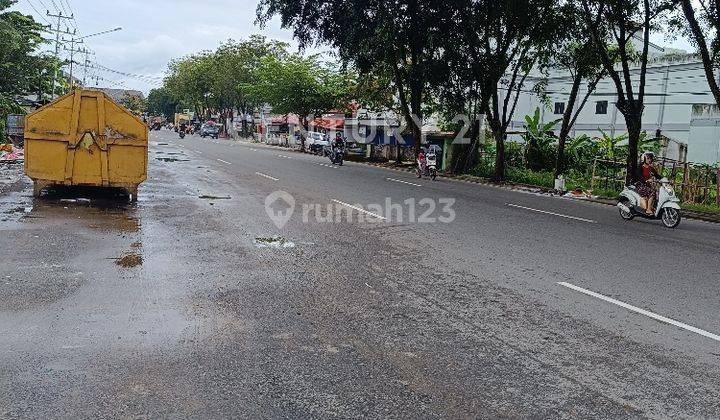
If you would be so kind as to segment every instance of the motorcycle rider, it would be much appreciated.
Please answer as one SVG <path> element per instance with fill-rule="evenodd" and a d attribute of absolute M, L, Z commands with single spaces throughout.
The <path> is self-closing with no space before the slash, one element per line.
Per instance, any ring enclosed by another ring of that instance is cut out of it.
<path fill-rule="evenodd" d="M 340 132 L 337 132 L 336 135 L 333 145 L 334 148 L 337 149 L 342 150 L 344 147 L 345 143 L 343 138 Z"/>
<path fill-rule="evenodd" d="M 635 175 L 635 180 L 638 194 L 642 197 L 642 207 L 644 207 L 647 215 L 652 216 L 654 215 L 654 203 L 656 195 L 656 188 L 653 181 L 661 179 L 662 177 L 657 171 L 653 164 L 654 164 L 655 156 L 653 152 L 645 152 L 642 156 Z"/>
<path fill-rule="evenodd" d="M 417 158 L 418 163 L 420 171 L 421 174 L 425 174 L 426 170 L 427 161 L 425 152 L 424 148 L 421 148 Z"/>

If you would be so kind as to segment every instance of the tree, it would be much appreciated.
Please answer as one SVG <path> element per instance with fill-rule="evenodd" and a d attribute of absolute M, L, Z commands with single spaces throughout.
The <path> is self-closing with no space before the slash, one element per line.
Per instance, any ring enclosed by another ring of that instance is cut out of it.
<path fill-rule="evenodd" d="M 229 40 L 214 51 L 206 51 L 171 61 L 169 68 L 169 75 L 165 80 L 165 87 L 170 95 L 183 107 L 195 110 L 197 115 L 209 115 L 213 113 L 236 110 L 245 116 L 264 103 L 253 102 L 243 89 L 253 83 L 257 77 L 255 73 L 265 57 L 283 58 L 287 55 L 287 44 L 279 41 L 269 40 L 262 36 L 254 35 L 248 39 L 239 41 Z M 249 135 L 246 118 L 243 118 L 243 135 Z"/>
<path fill-rule="evenodd" d="M 717 104 L 720 106 L 720 87 L 716 76 L 716 72 L 718 65 L 718 53 L 720 49 L 720 10 L 717 0 L 679 0 L 682 11 L 688 23 L 687 27 L 683 24 L 678 25 L 681 29 L 685 29 L 691 36 L 697 48 L 703 63 L 705 74 L 711 91 Z"/>
<path fill-rule="evenodd" d="M 45 41 L 41 35 L 44 28 L 30 16 L 24 15 L 16 11 L 5 11 L 17 2 L 13 0 L 0 0 L 0 120 L 4 121 L 7 114 L 13 112 L 20 112 L 17 102 L 17 97 L 35 93 L 42 101 L 44 92 L 48 90 L 54 67 L 59 65 L 58 61 L 48 56 L 35 54 Z M 0 139 L 4 139 L 4 135 L 0 132 Z"/>
<path fill-rule="evenodd" d="M 206 51 L 177 60 L 173 60 L 169 66 L 169 75 L 165 80 L 165 86 L 169 91 L 183 106 L 194 110 L 197 115 L 207 114 L 218 108 L 217 93 L 213 89 L 217 71 L 216 58 L 212 52 Z"/>
<path fill-rule="evenodd" d="M 673 6 L 671 0 L 581 0 L 581 16 L 591 37 L 593 45 L 603 64 L 604 69 L 613 81 L 618 97 L 616 106 L 625 118 L 628 134 L 627 176 L 626 182 L 630 183 L 637 170 L 638 162 L 638 150 L 645 104 L 645 94 L 648 58 L 651 32 L 658 28 L 662 15 Z M 634 47 L 634 40 L 639 40 L 641 46 L 639 54 Z M 638 65 L 637 74 L 630 68 L 634 65 Z M 619 60 L 620 70 L 615 66 Z"/>
<path fill-rule="evenodd" d="M 230 40 L 220 46 L 215 53 L 215 60 L 217 67 L 213 86 L 213 90 L 220 100 L 222 108 L 236 109 L 243 117 L 251 113 L 257 107 L 264 104 L 254 102 L 241 87 L 253 83 L 257 77 L 256 73 L 265 57 L 272 57 L 280 59 L 287 56 L 288 44 L 280 41 L 270 40 L 258 35 L 252 35 L 249 39 L 240 41 Z M 248 136 L 249 132 L 246 118 L 242 118 L 242 136 Z"/>
<path fill-rule="evenodd" d="M 479 106 L 492 132 L 496 145 L 493 181 L 502 181 L 505 176 L 505 143 L 508 128 L 514 114 L 521 93 L 526 90 L 525 81 L 533 67 L 547 59 L 549 50 L 557 37 L 558 17 L 556 1 L 547 0 L 459 0 L 456 14 L 461 17 L 450 30 L 452 42 L 446 42 L 444 54 L 459 82 L 471 89 L 470 97 L 478 99 Z"/>
<path fill-rule="evenodd" d="M 122 100 L 123 106 L 129 110 L 133 113 L 137 115 L 141 115 L 147 112 L 148 107 L 148 103 L 141 95 L 129 94 L 125 94 Z"/>
<path fill-rule="evenodd" d="M 256 80 L 251 83 L 241 84 L 241 89 L 250 101 L 257 103 L 266 103 L 273 108 L 273 112 L 281 114 L 297 114 L 303 126 L 307 130 L 310 118 L 315 118 L 332 109 L 345 108 L 349 105 L 348 96 L 350 89 L 350 81 L 346 73 L 321 64 L 317 55 L 306 57 L 297 54 L 293 54 L 283 59 L 271 56 L 265 57 L 255 73 Z"/>
<path fill-rule="evenodd" d="M 571 130 L 600 81 L 606 74 L 600 57 L 580 17 L 581 12 L 576 3 L 571 2 L 563 6 L 562 11 L 563 21 L 567 22 L 565 36 L 555 54 L 551 56 L 550 67 L 559 70 L 568 72 L 572 78 L 572 82 L 561 124 L 558 140 L 557 158 L 555 168 L 555 178 L 559 177 L 564 172 L 565 152 L 566 143 Z M 585 93 L 581 99 L 579 95 L 583 81 L 587 82 Z M 614 60 L 615 54 L 611 51 L 610 56 Z"/>
<path fill-rule="evenodd" d="M 391 74 L 401 113 L 414 138 L 416 155 L 419 150 L 422 137 L 423 104 L 426 99 L 426 93 L 441 47 L 437 42 L 440 33 L 448 29 L 453 10 L 447 2 L 436 0 L 322 0 L 311 2 L 299 0 L 261 0 L 258 9 L 258 19 L 261 25 L 276 15 L 280 16 L 283 27 L 292 29 L 295 37 L 303 47 L 313 42 L 326 43 L 338 50 L 340 58 L 346 63 L 353 63 L 361 73 L 373 72 L 378 73 L 387 72 Z"/>
<path fill-rule="evenodd" d="M 147 100 L 147 111 L 154 116 L 162 116 L 166 118 L 172 118 L 176 112 L 179 105 L 177 101 L 165 86 L 157 89 L 153 89 L 149 92 Z"/>

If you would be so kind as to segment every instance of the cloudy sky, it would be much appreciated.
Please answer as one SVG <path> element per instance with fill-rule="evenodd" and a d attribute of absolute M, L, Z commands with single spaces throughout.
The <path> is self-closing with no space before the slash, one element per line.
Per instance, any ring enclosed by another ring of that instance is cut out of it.
<path fill-rule="evenodd" d="M 121 26 L 123 31 L 86 39 L 87 46 L 97 54 L 90 59 L 105 67 L 122 73 L 152 77 L 161 77 L 171 59 L 202 50 L 215 48 L 224 40 L 245 38 L 255 33 L 289 42 L 296 48 L 290 32 L 281 29 L 278 21 L 270 22 L 263 30 L 254 25 L 257 0 L 214 0 L 210 1 L 168 0 L 20 0 L 13 8 L 34 15 L 40 22 L 57 21 L 43 15 L 48 8 L 55 15 L 58 8 L 63 14 L 74 13 L 78 34 L 87 35 Z M 155 86 L 140 78 L 129 77 L 103 70 L 91 69 L 93 73 L 103 78 L 100 84 L 139 89 L 146 91 Z M 53 45 L 46 49 L 54 49 Z"/>
<path fill-rule="evenodd" d="M 56 14 L 58 10 L 65 14 L 74 13 L 78 34 L 87 35 L 121 26 L 122 31 L 87 39 L 85 44 L 97 54 L 90 58 L 100 65 L 118 72 L 135 75 L 131 77 L 99 69 L 89 69 L 93 74 L 101 77 L 100 85 L 136 89 L 147 91 L 158 83 L 152 81 L 160 79 L 171 59 L 202 50 L 213 49 L 221 42 L 230 38 L 241 39 L 255 33 L 289 42 L 293 45 L 291 33 L 280 28 L 279 22 L 275 20 L 262 29 L 254 25 L 257 0 L 212 0 L 208 1 L 188 0 L 21 0 L 13 7 L 35 17 L 45 24 L 52 19 L 43 15 L 47 9 Z M 691 49 L 685 40 L 667 40 L 662 35 L 654 37 L 653 41 L 661 45 L 685 49 Z"/>

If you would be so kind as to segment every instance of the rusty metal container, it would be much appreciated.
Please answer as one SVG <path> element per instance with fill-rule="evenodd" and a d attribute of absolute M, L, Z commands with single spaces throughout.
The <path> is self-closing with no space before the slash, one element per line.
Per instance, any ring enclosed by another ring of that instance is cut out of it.
<path fill-rule="evenodd" d="M 46 186 L 53 185 L 110 187 L 125 189 L 133 200 L 137 199 L 138 186 L 147 179 L 148 153 L 148 128 L 142 121 L 102 92 L 93 90 L 76 90 L 27 116 L 25 123 L 25 174 L 35 182 L 34 193 L 37 197 Z"/>

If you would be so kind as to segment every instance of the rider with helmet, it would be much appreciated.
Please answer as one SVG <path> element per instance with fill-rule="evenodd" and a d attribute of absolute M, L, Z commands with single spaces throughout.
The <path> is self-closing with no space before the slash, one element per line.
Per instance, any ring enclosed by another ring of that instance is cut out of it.
<path fill-rule="evenodd" d="M 647 152 L 643 154 L 635 175 L 635 180 L 638 194 L 642 197 L 642 204 L 648 215 L 654 215 L 654 211 L 653 207 L 656 195 L 656 189 L 653 181 L 661 179 L 662 177 L 657 171 L 654 166 L 655 156 L 653 152 Z"/>

